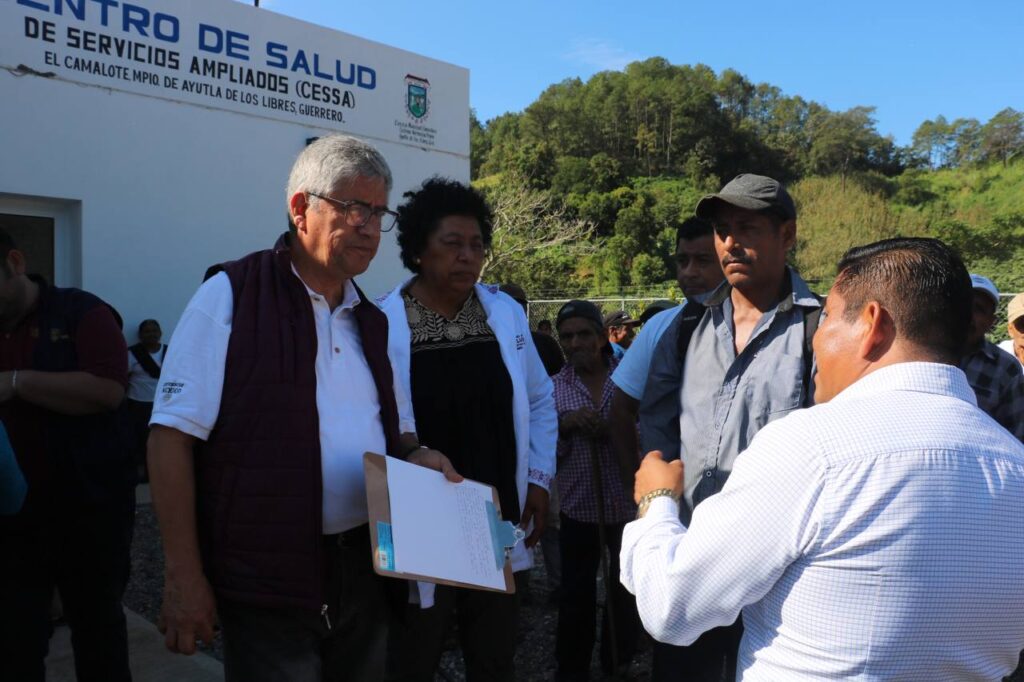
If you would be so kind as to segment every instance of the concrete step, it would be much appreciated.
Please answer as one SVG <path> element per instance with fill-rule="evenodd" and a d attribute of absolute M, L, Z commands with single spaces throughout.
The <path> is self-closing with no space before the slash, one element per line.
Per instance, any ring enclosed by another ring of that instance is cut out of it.
<path fill-rule="evenodd" d="M 126 609 L 130 664 L 133 682 L 224 682 L 223 665 L 214 658 L 202 652 L 187 656 L 172 653 L 166 649 L 163 637 L 154 625 L 137 614 Z M 46 662 L 47 682 L 76 682 L 70 638 L 70 630 L 66 625 L 57 628 L 50 642 L 50 652 Z"/>

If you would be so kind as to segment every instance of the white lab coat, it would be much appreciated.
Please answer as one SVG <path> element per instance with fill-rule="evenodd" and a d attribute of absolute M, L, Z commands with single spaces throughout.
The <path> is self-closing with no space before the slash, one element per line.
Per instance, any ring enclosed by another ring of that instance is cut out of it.
<path fill-rule="evenodd" d="M 521 305 L 492 285 L 476 284 L 475 291 L 487 316 L 487 323 L 496 336 L 502 357 L 513 385 L 513 417 L 517 451 L 516 481 L 521 512 L 524 506 L 528 484 L 532 483 L 548 489 L 555 472 L 557 432 L 557 416 L 554 405 L 553 387 L 533 343 L 527 319 Z M 401 292 L 408 280 L 376 301 L 388 318 L 389 328 L 388 349 L 396 376 L 406 395 L 411 396 L 411 336 Z M 514 572 L 532 567 L 532 558 L 521 541 L 512 551 L 511 564 Z M 424 609 L 433 604 L 433 584 L 419 583 L 419 600 Z"/>

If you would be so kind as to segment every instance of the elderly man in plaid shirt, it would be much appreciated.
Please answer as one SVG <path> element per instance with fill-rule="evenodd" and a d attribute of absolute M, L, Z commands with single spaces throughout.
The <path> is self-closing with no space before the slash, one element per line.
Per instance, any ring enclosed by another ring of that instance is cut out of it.
<path fill-rule="evenodd" d="M 973 295 L 972 317 L 966 346 L 967 350 L 960 365 L 975 393 L 979 407 L 1024 443 L 1024 375 L 1020 364 L 1015 358 L 987 340 L 984 335 L 993 327 L 999 300 L 998 290 L 988 278 L 972 273 Z"/>
<path fill-rule="evenodd" d="M 610 377 L 619 361 L 613 357 L 598 308 L 588 301 L 568 301 L 559 311 L 555 328 L 569 364 L 553 377 L 555 403 L 559 421 L 557 483 L 561 498 L 560 548 L 562 561 L 562 584 L 556 646 L 557 680 L 588 680 L 595 635 L 596 605 L 596 574 L 606 547 L 610 555 L 606 587 L 615 625 L 615 653 L 621 668 L 633 655 L 639 627 L 635 601 L 619 581 L 618 558 L 624 524 L 635 517 L 636 507 L 623 484 L 609 438 L 608 419 L 614 387 Z M 609 606 L 605 606 L 602 630 L 601 659 L 604 670 L 612 671 L 613 648 L 609 633 Z"/>

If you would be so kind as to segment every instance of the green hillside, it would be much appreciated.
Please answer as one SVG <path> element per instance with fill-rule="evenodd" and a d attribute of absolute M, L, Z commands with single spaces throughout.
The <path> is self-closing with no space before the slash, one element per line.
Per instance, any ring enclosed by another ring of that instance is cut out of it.
<path fill-rule="evenodd" d="M 623 71 L 598 73 L 585 82 L 574 78 L 548 87 L 527 109 L 482 123 L 471 116 L 471 156 L 474 181 L 498 206 L 494 247 L 484 272 L 487 280 L 516 280 L 534 296 L 635 294 L 654 297 L 677 296 L 670 269 L 675 228 L 692 212 L 697 199 L 741 171 L 770 175 L 786 182 L 799 206 L 798 245 L 792 261 L 822 292 L 828 288 L 839 258 L 848 247 L 895 235 L 930 235 L 942 238 L 959 248 L 971 269 L 991 277 L 1004 292 L 1024 291 L 1024 163 L 1017 162 L 1024 147 L 1024 115 L 1008 108 L 984 123 L 971 119 L 923 121 L 908 148 L 878 133 L 870 105 L 836 112 L 766 83 L 755 84 L 731 69 L 718 74 L 706 66 L 673 65 L 656 58 L 631 64 Z"/>

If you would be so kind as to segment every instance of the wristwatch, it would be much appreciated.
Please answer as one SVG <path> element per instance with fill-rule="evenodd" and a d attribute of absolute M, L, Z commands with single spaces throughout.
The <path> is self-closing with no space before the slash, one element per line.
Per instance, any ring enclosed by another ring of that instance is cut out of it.
<path fill-rule="evenodd" d="M 643 518 L 647 512 L 652 501 L 659 497 L 669 497 L 678 504 L 679 498 L 672 489 L 666 488 L 659 488 L 649 492 L 642 496 L 638 505 L 637 519 Z"/>

